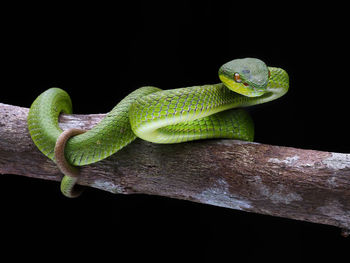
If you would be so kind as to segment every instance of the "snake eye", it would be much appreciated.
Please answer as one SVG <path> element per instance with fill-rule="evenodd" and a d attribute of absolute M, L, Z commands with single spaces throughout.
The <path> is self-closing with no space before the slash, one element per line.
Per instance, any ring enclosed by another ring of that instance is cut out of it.
<path fill-rule="evenodd" d="M 241 80 L 240 75 L 239 73 L 234 73 L 234 81 L 238 83 L 242 82 L 242 78 Z"/>

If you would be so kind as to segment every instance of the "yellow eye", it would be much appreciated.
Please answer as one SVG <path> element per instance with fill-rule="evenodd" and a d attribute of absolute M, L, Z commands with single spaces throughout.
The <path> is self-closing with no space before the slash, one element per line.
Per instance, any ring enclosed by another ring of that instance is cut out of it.
<path fill-rule="evenodd" d="M 239 73 L 234 73 L 234 81 L 238 83 L 242 82 L 242 78 L 241 80 Z"/>

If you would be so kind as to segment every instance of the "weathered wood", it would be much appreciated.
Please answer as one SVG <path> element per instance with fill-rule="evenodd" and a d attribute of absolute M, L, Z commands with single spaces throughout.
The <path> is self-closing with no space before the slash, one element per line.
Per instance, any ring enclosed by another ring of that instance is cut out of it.
<path fill-rule="evenodd" d="M 82 167 L 80 184 L 97 188 L 114 193 L 129 194 L 139 193 L 165 196 L 251 212 L 337 226 L 350 230 L 350 154 L 316 151 L 230 140 L 206 140 L 180 144 L 160 145 L 150 143 L 138 139 L 111 157 L 98 163 Z M 0 174 L 15 174 L 57 181 L 61 180 L 61 175 L 53 162 L 38 151 L 29 136 L 26 124 L 28 109 L 0 103 Z M 59 122 L 63 129 L 72 128 L 91 129 L 105 114 L 95 114 L 93 115 L 62 115 Z"/>

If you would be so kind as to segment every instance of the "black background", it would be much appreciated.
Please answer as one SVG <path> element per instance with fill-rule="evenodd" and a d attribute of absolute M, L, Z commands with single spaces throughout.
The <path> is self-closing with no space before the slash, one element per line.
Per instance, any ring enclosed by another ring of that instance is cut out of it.
<path fill-rule="evenodd" d="M 277 4 L 269 3 L 201 1 L 197 2 L 166 2 L 162 3 L 134 3 L 109 6 L 89 4 L 73 5 L 56 4 L 9 6 L 2 9 L 1 23 L 0 96 L 1 102 L 26 107 L 43 91 L 54 86 L 65 89 L 72 97 L 75 113 L 95 113 L 108 112 L 119 100 L 138 87 L 152 85 L 165 89 L 218 82 L 217 71 L 220 65 L 234 58 L 258 57 L 269 65 L 284 68 L 290 75 L 290 90 L 286 96 L 276 101 L 249 109 L 255 121 L 257 142 L 311 149 L 349 153 L 348 128 L 348 46 L 345 7 L 335 3 L 309 6 L 281 1 Z M 189 255 L 199 259 L 218 258 L 277 259 L 282 252 L 286 258 L 297 259 L 330 256 L 334 258 L 346 255 L 350 240 L 342 237 L 338 228 L 334 227 L 266 216 L 160 197 L 140 195 L 131 196 L 115 195 L 94 189 L 87 189 L 79 199 L 71 200 L 63 197 L 56 182 L 37 180 L 14 175 L 1 175 L 0 188 L 2 238 L 6 245 L 0 248 L 4 252 L 13 247 L 20 253 L 11 253 L 11 257 L 45 257 L 40 250 L 48 252 L 51 258 L 64 259 L 63 252 L 72 249 L 76 257 L 101 258 L 111 257 L 119 261 L 121 257 L 149 259 L 163 258 L 159 252 L 165 252 L 168 259 L 186 259 Z"/>

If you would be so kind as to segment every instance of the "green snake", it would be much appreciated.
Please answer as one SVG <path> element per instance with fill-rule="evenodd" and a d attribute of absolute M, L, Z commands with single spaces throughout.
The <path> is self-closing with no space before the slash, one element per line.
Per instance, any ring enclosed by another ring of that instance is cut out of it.
<path fill-rule="evenodd" d="M 252 141 L 254 137 L 254 124 L 248 113 L 243 109 L 235 109 L 263 103 L 282 97 L 289 89 L 289 80 L 287 72 L 281 68 L 269 67 L 261 60 L 253 58 L 234 59 L 219 68 L 219 77 L 222 83 L 166 90 L 150 86 L 140 88 L 131 93 L 118 103 L 95 127 L 85 132 L 75 129 L 63 132 L 59 126 L 58 119 L 60 113 L 72 114 L 72 104 L 69 95 L 60 88 L 51 88 L 40 94 L 32 104 L 28 116 L 28 127 L 32 140 L 41 152 L 56 163 L 64 175 L 61 184 L 61 192 L 68 197 L 74 197 L 78 195 L 78 191 L 74 188 L 79 176 L 79 170 L 75 167 L 93 163 L 106 158 L 130 143 L 137 137 L 155 143 L 179 143 L 194 140 L 216 138 L 226 138 Z"/>

